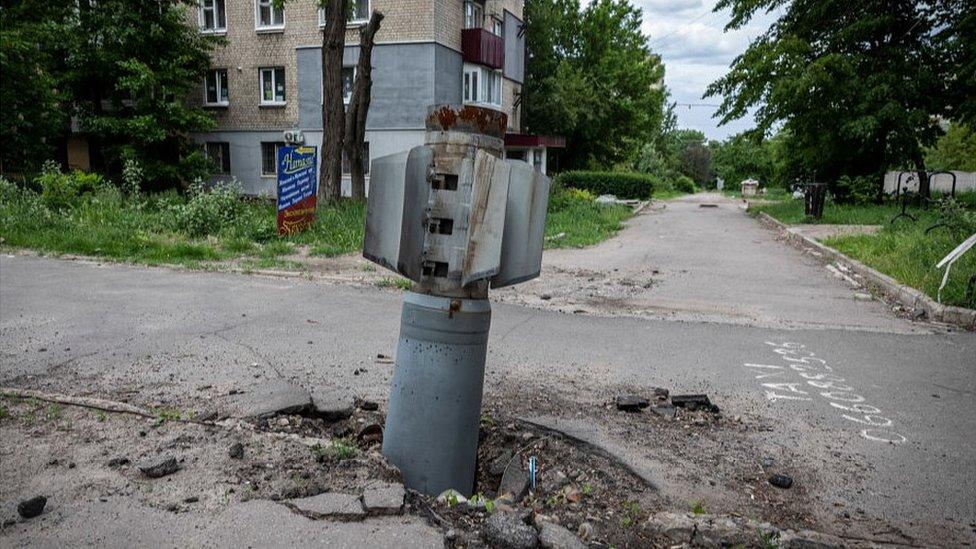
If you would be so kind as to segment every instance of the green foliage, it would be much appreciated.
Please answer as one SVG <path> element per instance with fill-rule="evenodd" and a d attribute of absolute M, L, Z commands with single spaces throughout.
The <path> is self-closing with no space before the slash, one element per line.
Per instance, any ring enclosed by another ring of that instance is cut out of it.
<path fill-rule="evenodd" d="M 948 116 L 972 91 L 973 75 L 961 69 L 968 63 L 972 66 L 975 50 L 958 47 L 958 39 L 973 40 L 957 29 L 967 17 L 963 2 L 843 2 L 839 0 L 803 0 L 785 3 L 775 0 L 719 0 L 714 10 L 732 10 L 728 31 L 744 27 L 757 13 L 776 12 L 780 17 L 734 61 L 727 75 L 710 85 L 705 96 L 722 96 L 722 104 L 718 112 L 724 123 L 755 113 L 758 133 L 765 135 L 780 125 L 787 133 L 786 156 L 791 164 L 790 171 L 833 182 L 843 175 L 857 176 L 881 174 L 889 165 L 911 164 L 923 169 L 922 147 L 932 144 L 940 132 L 935 115 Z"/>
<path fill-rule="evenodd" d="M 692 510 L 693 515 L 701 515 L 706 513 L 705 508 L 705 500 L 699 500 L 693 503 Z"/>
<path fill-rule="evenodd" d="M 721 143 L 715 142 L 710 145 L 713 152 L 713 161 L 716 177 L 723 179 L 725 183 L 725 188 L 736 188 L 745 179 L 756 179 L 763 187 L 787 187 L 792 181 L 783 144 L 788 135 L 782 132 L 769 139 L 764 139 L 753 132 L 745 132 L 730 137 Z"/>
<path fill-rule="evenodd" d="M 50 161 L 45 163 L 41 173 L 34 182 L 43 190 L 41 196 L 45 205 L 52 210 L 66 210 L 79 204 L 84 199 L 104 188 L 105 182 L 99 174 L 76 171 L 67 174 L 60 171 L 56 163 Z"/>
<path fill-rule="evenodd" d="M 622 163 L 631 164 L 642 145 L 654 136 L 662 121 L 665 93 L 662 83 L 664 69 L 659 57 L 651 52 L 641 31 L 642 13 L 627 0 L 595 0 L 582 7 L 580 0 L 531 0 L 525 4 L 526 25 L 533 30 L 526 37 L 529 59 L 525 85 L 524 120 L 534 133 L 566 135 L 569 154 L 563 158 L 569 168 L 608 168 Z"/>
<path fill-rule="evenodd" d="M 128 0 L 24 0 L 0 9 L 2 40 L 0 59 L 5 82 L 17 82 L 16 86 L 3 86 L 0 98 L 3 115 L 0 125 L 4 146 L 0 157 L 4 170 L 35 173 L 41 159 L 54 157 L 55 146 L 62 146 L 69 134 L 71 117 L 101 153 L 93 156 L 98 169 L 116 180 L 127 157 L 138 160 L 148 189 L 170 188 L 208 174 L 208 166 L 202 152 L 189 140 L 189 133 L 211 129 L 215 121 L 208 112 L 186 100 L 197 91 L 210 64 L 209 53 L 222 39 L 202 34 L 188 22 L 187 9 L 195 9 L 195 4 L 186 0 L 160 0 L 153 2 L 132 2 Z"/>
<path fill-rule="evenodd" d="M 190 187 L 190 199 L 184 204 L 173 206 L 172 211 L 176 229 L 182 231 L 191 236 L 211 235 L 234 229 L 245 214 L 246 206 L 242 199 L 242 187 L 237 183 L 219 183 L 207 190 L 199 180 Z"/>
<path fill-rule="evenodd" d="M 680 175 L 674 182 L 674 189 L 681 192 L 691 194 L 696 192 L 696 186 L 694 181 L 689 177 L 685 175 Z"/>
<path fill-rule="evenodd" d="M 623 199 L 643 199 L 650 198 L 654 190 L 653 179 L 646 174 L 630 172 L 568 171 L 560 173 L 557 177 L 557 184 L 565 187 L 569 187 L 588 191 L 596 195 L 611 194 Z"/>
<path fill-rule="evenodd" d="M 833 192 L 835 196 L 835 200 L 840 203 L 867 204 L 874 202 L 878 196 L 879 188 L 882 182 L 879 178 L 872 176 L 859 176 L 851 177 L 843 174 L 833 186 Z"/>
<path fill-rule="evenodd" d="M 955 123 L 950 125 L 945 135 L 939 138 L 933 147 L 926 150 L 926 164 L 929 169 L 936 170 L 945 170 L 976 171 L 976 134 L 967 125 Z"/>
<path fill-rule="evenodd" d="M 546 240 L 544 245 L 548 248 L 581 247 L 598 243 L 613 235 L 622 228 L 622 222 L 632 216 L 632 210 L 628 207 L 620 205 L 607 205 L 596 203 L 592 194 L 582 190 L 556 187 L 550 198 L 546 227 Z"/>
<path fill-rule="evenodd" d="M 358 456 L 359 451 L 352 439 L 337 439 L 332 441 L 327 452 L 335 459 L 339 461 L 348 459 L 352 459 Z"/>
<path fill-rule="evenodd" d="M 0 10 L 0 71 L 3 81 L 0 91 L 0 163 L 5 173 L 15 173 L 30 176 L 38 171 L 43 160 L 54 156 L 55 148 L 69 123 L 71 96 L 67 83 L 66 59 L 74 38 L 68 31 L 75 21 L 71 7 L 74 3 L 68 0 L 23 0 L 16 2 L 4 2 Z"/>

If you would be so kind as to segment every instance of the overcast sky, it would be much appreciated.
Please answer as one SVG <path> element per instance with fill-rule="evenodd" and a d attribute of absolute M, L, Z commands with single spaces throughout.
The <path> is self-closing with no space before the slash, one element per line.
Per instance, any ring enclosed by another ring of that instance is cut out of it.
<path fill-rule="evenodd" d="M 727 33 L 722 30 L 730 18 L 728 12 L 711 12 L 716 0 L 635 0 L 635 4 L 643 10 L 643 31 L 649 38 L 651 49 L 662 56 L 666 69 L 665 83 L 672 93 L 672 100 L 679 104 L 676 110 L 679 127 L 701 130 L 709 139 L 721 139 L 754 126 L 752 119 L 743 119 L 720 127 L 713 115 L 716 109 L 712 106 L 694 106 L 689 108 L 686 104 L 701 105 L 716 105 L 721 101 L 714 97 L 703 100 L 702 96 L 708 84 L 725 74 L 731 61 L 746 49 L 750 42 L 765 31 L 775 18 L 771 15 L 762 14 L 741 29 Z"/>

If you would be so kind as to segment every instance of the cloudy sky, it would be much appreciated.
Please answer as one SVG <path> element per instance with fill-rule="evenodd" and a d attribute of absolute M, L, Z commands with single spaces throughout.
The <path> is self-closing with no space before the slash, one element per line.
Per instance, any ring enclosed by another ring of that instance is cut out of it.
<path fill-rule="evenodd" d="M 643 32 L 648 36 L 652 50 L 661 54 L 666 67 L 665 81 L 672 94 L 672 100 L 679 104 L 676 110 L 679 127 L 701 130 L 709 139 L 720 139 L 754 126 L 752 119 L 743 119 L 720 127 L 713 117 L 718 98 L 701 99 L 708 84 L 725 74 L 731 61 L 746 49 L 750 42 L 765 31 L 774 19 L 773 15 L 762 14 L 741 29 L 727 33 L 722 30 L 730 18 L 727 11 L 716 13 L 712 11 L 716 0 L 634 0 L 644 13 Z"/>

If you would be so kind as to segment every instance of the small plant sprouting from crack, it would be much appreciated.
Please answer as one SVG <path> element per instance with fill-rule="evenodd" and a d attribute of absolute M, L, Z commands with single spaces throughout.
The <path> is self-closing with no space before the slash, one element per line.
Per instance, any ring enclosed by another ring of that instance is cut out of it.
<path fill-rule="evenodd" d="M 102 410 L 97 410 L 96 413 L 96 418 L 98 422 L 105 422 L 107 419 L 108 415 L 106 411 Z"/>
<path fill-rule="evenodd" d="M 641 511 L 638 501 L 626 500 L 622 502 L 623 512 L 624 516 L 621 518 L 620 523 L 621 527 L 629 528 L 635 525 L 640 517 Z"/>
<path fill-rule="evenodd" d="M 340 461 L 357 457 L 360 452 L 351 438 L 340 438 L 332 441 L 328 447 L 323 447 L 321 444 L 317 443 L 310 448 L 320 461 L 328 458 L 333 458 Z"/>
<path fill-rule="evenodd" d="M 778 532 L 765 532 L 759 528 L 756 533 L 761 545 L 765 549 L 779 549 L 779 536 Z"/>
<path fill-rule="evenodd" d="M 704 499 L 700 499 L 693 503 L 692 508 L 692 513 L 695 515 L 701 515 L 706 514 L 705 503 Z"/>

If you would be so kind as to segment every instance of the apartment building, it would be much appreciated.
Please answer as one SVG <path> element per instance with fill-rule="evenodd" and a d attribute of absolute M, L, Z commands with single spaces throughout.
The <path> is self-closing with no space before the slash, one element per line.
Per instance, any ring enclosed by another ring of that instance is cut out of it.
<path fill-rule="evenodd" d="M 508 115 L 507 155 L 527 160 L 545 171 L 547 147 L 562 147 L 562 140 L 521 134 L 521 91 L 525 73 L 525 27 L 523 23 L 523 0 L 349 0 L 351 7 L 343 59 L 343 81 L 348 99 L 351 94 L 359 52 L 359 26 L 364 25 L 373 9 L 385 15 L 373 52 L 372 95 L 366 130 L 366 158 L 375 158 L 403 151 L 424 142 L 424 124 L 428 105 L 446 103 L 474 104 L 501 110 Z M 302 130 L 309 145 L 322 145 L 322 75 L 321 48 L 324 19 L 317 0 L 288 0 L 282 8 L 275 8 L 272 0 L 201 0 L 197 12 L 190 16 L 201 32 L 225 36 L 227 42 L 212 55 L 212 67 L 201 87 L 199 103 L 213 112 L 218 124 L 214 131 L 195 135 L 225 176 L 240 179 L 249 195 L 273 195 L 276 187 L 276 147 L 282 145 L 284 131 Z"/>

